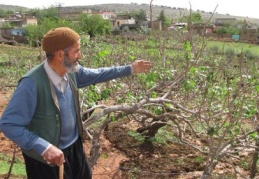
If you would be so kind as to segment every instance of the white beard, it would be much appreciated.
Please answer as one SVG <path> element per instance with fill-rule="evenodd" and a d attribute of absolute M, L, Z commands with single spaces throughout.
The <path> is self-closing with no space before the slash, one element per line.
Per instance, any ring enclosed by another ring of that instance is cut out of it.
<path fill-rule="evenodd" d="M 69 67 L 65 67 L 68 73 L 75 73 L 79 71 L 80 64 L 79 66 L 78 62 L 77 65 Z"/>

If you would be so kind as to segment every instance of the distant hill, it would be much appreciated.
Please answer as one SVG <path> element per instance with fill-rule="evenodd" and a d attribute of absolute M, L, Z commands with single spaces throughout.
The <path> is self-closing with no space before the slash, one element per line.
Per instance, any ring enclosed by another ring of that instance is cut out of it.
<path fill-rule="evenodd" d="M 150 10 L 150 8 L 149 4 L 139 4 L 133 3 L 131 4 L 102 4 L 100 5 L 82 6 L 62 7 L 62 11 L 67 11 L 67 12 L 75 10 L 91 9 L 107 11 L 112 11 L 117 14 L 119 13 L 130 12 L 130 11 L 143 9 L 144 10 L 149 14 Z M 166 16 L 173 19 L 178 19 L 184 15 L 189 15 L 191 11 L 185 8 L 173 7 L 164 6 L 154 5 L 152 6 L 153 18 L 156 19 L 161 11 L 164 10 Z M 245 20 L 252 23 L 259 25 L 259 19 L 246 17 L 229 15 L 230 14 L 214 14 L 212 18 L 211 17 L 211 21 L 214 21 L 215 18 L 235 18 L 241 20 Z M 200 13 L 203 19 L 210 19 L 212 12 L 206 12 L 201 10 L 199 11 L 192 11 Z"/>
<path fill-rule="evenodd" d="M 135 10 L 139 10 L 143 9 L 149 16 L 150 9 L 149 4 L 142 4 L 133 3 L 129 4 L 103 4 L 99 5 L 81 6 L 75 6 L 59 7 L 60 12 L 72 12 L 86 10 L 92 9 L 93 10 L 100 11 L 98 10 L 107 11 L 111 11 L 115 13 L 116 14 L 122 13 L 126 13 Z M 175 7 L 161 6 L 157 5 L 153 5 L 152 8 L 153 15 L 153 19 L 156 19 L 161 11 L 164 10 L 166 16 L 172 19 L 178 19 L 184 15 L 189 15 L 191 11 L 185 8 Z M 212 12 L 206 12 L 202 10 L 198 10 L 200 11 L 192 11 L 200 13 L 203 19 L 211 19 L 211 23 L 212 21 L 213 23 L 215 18 L 235 18 L 239 20 L 245 20 L 252 23 L 259 25 L 259 19 L 247 17 L 238 16 L 234 16 L 230 14 L 214 14 L 212 18 L 211 18 Z M 0 9 L 9 10 L 14 10 L 18 11 L 22 10 L 25 11 L 30 9 L 28 8 L 19 6 L 1 5 L 0 3 Z"/>
<path fill-rule="evenodd" d="M 0 10 L 6 10 L 4 11 L 9 10 L 11 10 L 18 11 L 18 12 L 22 10 L 22 11 L 26 11 L 30 9 L 29 8 L 20 6 L 6 5 L 0 4 Z"/>

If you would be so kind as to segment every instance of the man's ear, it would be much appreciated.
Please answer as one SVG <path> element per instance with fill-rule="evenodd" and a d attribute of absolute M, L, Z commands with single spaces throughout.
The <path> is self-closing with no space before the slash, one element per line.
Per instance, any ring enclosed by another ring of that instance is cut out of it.
<path fill-rule="evenodd" d="M 55 54 L 56 58 L 63 59 L 64 52 L 62 51 L 64 50 L 59 50 L 55 52 Z"/>
<path fill-rule="evenodd" d="M 63 54 L 64 56 L 64 51 L 62 50 L 60 50 L 58 51 L 59 55 L 58 53 L 60 59 L 61 57 L 62 59 Z"/>

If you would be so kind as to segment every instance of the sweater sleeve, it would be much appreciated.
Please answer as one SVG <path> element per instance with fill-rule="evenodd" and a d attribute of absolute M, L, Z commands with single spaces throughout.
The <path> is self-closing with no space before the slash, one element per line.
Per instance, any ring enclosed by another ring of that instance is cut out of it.
<path fill-rule="evenodd" d="M 122 77 L 127 76 L 132 74 L 132 72 L 131 65 L 125 65 L 127 66 L 123 66 L 113 67 L 115 66 L 110 67 L 94 69 L 85 68 L 81 66 L 78 73 L 76 73 L 77 85 L 80 88 L 88 86 L 92 84 L 94 84 L 108 81 L 113 79 Z"/>
<path fill-rule="evenodd" d="M 34 82 L 31 78 L 23 78 L 19 83 L 1 117 L 0 124 L 0 129 L 5 135 L 7 137 L 23 149 L 28 150 L 34 150 L 40 154 L 46 149 L 49 143 L 43 139 L 35 135 L 31 132 L 26 129 L 26 127 L 30 122 L 34 113 L 35 107 L 36 109 L 37 97 L 36 86 Z"/>

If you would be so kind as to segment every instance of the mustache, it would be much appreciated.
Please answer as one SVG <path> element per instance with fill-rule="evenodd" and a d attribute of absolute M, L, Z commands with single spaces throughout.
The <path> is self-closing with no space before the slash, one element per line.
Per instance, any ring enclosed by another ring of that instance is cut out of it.
<path fill-rule="evenodd" d="M 79 63 L 79 59 L 77 58 L 71 63 Z"/>

